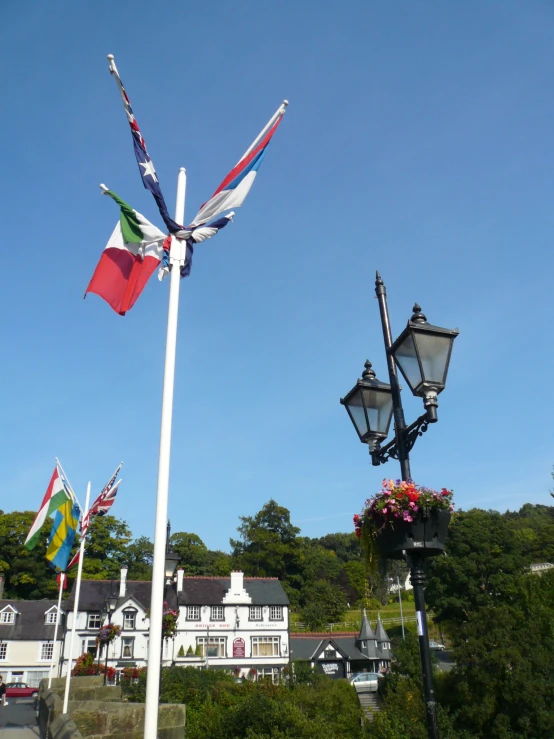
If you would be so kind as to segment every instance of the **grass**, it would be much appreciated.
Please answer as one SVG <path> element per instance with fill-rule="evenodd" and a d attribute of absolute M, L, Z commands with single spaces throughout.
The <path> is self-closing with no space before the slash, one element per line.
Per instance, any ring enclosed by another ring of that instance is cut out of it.
<path fill-rule="evenodd" d="M 377 609 L 366 609 L 367 616 L 372 625 L 376 622 L 379 614 L 383 621 L 390 619 L 400 619 L 400 608 L 397 600 L 395 600 Z M 347 625 L 342 627 L 347 630 L 359 628 L 361 620 L 361 610 L 357 608 L 355 609 L 349 609 L 342 620 Z M 415 614 L 415 609 L 413 601 L 403 601 L 402 607 L 403 609 L 403 614 L 405 618 L 413 618 Z M 302 618 L 300 613 L 292 612 L 290 615 L 291 627 L 298 623 L 302 623 Z"/>

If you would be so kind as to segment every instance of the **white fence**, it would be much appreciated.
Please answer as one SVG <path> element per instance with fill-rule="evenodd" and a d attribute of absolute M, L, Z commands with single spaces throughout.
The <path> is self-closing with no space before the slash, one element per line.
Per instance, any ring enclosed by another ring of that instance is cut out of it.
<path fill-rule="evenodd" d="M 342 631 L 359 631 L 361 627 L 361 621 L 357 621 L 353 622 L 347 622 L 331 623 L 326 625 L 324 630 L 331 632 Z M 403 622 L 416 622 L 416 616 L 406 616 L 402 619 L 400 616 L 396 617 L 382 619 L 381 622 L 384 627 L 397 625 Z M 305 623 L 291 623 L 291 631 L 306 631 L 308 627 Z"/>

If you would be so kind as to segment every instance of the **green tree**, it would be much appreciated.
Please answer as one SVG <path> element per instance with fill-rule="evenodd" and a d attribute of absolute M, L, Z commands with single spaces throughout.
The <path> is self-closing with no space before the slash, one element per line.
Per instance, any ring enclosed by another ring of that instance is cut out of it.
<path fill-rule="evenodd" d="M 138 538 L 127 545 L 126 550 L 126 555 L 128 568 L 128 578 L 131 580 L 151 580 L 152 575 L 153 553 L 153 544 L 148 538 L 143 536 Z"/>
<path fill-rule="evenodd" d="M 339 587 L 335 586 L 325 580 L 320 580 L 308 586 L 304 592 L 304 603 L 302 607 L 302 618 L 309 628 L 314 630 L 325 627 L 329 623 L 339 622 L 343 620 L 347 606 L 344 591 Z"/>
<path fill-rule="evenodd" d="M 120 568 L 128 563 L 128 547 L 132 539 L 131 531 L 126 523 L 110 515 L 91 517 L 91 522 L 87 534 L 85 546 L 85 555 L 83 563 L 83 577 L 87 579 L 118 579 L 120 575 Z"/>
<path fill-rule="evenodd" d="M 55 597 L 58 591 L 54 570 L 50 568 L 45 556 L 47 548 L 47 542 L 51 528 L 51 519 L 47 519 L 41 531 L 39 541 L 34 549 L 30 551 L 24 548 L 24 543 L 35 517 L 36 513 L 32 511 L 4 513 L 0 511 L 0 572 L 5 578 L 5 598 L 30 599 L 51 598 Z"/>
<path fill-rule="evenodd" d="M 241 538 L 230 540 L 234 565 L 244 571 L 247 576 L 276 577 L 284 580 L 300 571 L 301 565 L 301 543 L 298 536 L 300 530 L 291 523 L 289 510 L 280 506 L 273 500 L 269 500 L 254 517 L 240 517 L 241 525 L 237 528 Z"/>
<path fill-rule="evenodd" d="M 520 543 L 509 526 L 507 518 L 496 512 L 473 509 L 466 512 L 460 511 L 452 522 L 446 542 L 446 557 L 437 557 L 430 560 L 427 579 L 426 600 L 429 607 L 434 613 L 436 622 L 448 621 L 453 625 L 463 624 L 478 608 L 497 602 L 506 602 L 514 592 L 514 578 L 524 573 L 526 562 L 522 554 Z"/>

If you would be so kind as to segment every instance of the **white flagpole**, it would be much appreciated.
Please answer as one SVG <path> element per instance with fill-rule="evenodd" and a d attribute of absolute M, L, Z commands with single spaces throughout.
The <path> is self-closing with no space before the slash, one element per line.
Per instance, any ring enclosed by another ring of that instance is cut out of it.
<path fill-rule="evenodd" d="M 286 108 L 288 105 L 288 101 L 284 100 L 276 112 L 262 130 L 255 140 L 239 160 L 237 164 L 241 161 L 255 148 L 278 118 L 280 116 L 284 115 Z"/>
<path fill-rule="evenodd" d="M 72 667 L 72 660 L 74 640 L 75 636 L 81 583 L 86 535 L 81 537 L 80 548 L 80 553 L 78 565 L 78 570 L 76 582 L 72 629 L 70 638 L 65 689 L 63 707 L 63 714 L 67 713 L 69 697 L 69 691 Z M 86 516 L 88 512 L 90 499 L 91 483 L 88 482 L 86 491 L 85 508 L 83 516 L 81 520 Z"/>
<path fill-rule="evenodd" d="M 57 608 L 57 613 L 54 634 L 54 638 L 52 660 L 50 668 L 48 683 L 48 688 L 50 688 L 56 660 L 56 646 L 59 622 L 61 617 L 61 603 L 65 579 L 66 576 L 64 572 L 60 572 L 60 579 L 59 594 Z M 58 660 L 60 656 L 58 655 Z"/>
<path fill-rule="evenodd" d="M 180 281 L 180 266 L 185 264 L 186 250 L 186 243 L 173 237 L 170 254 L 171 273 L 170 277 L 169 300 L 161 422 L 158 480 L 150 616 L 144 735 L 144 739 L 157 739 L 160 669 L 160 659 L 162 640 L 163 601 L 165 580 L 166 531 L 167 517 L 173 401 Z M 176 223 L 184 223 L 185 196 L 186 190 L 186 170 L 181 168 L 178 177 L 175 216 Z"/>
<path fill-rule="evenodd" d="M 58 467 L 69 487 L 70 492 L 73 497 L 74 501 L 75 501 L 81 510 L 81 507 L 76 495 L 75 494 L 68 478 L 58 458 L 56 456 L 55 460 Z"/>

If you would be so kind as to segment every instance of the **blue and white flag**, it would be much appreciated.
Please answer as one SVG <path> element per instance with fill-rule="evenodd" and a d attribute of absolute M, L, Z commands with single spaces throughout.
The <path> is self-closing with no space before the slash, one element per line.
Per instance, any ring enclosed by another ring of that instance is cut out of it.
<path fill-rule="evenodd" d="M 174 234 L 184 228 L 178 224 L 170 217 L 161 189 L 155 168 L 146 148 L 146 144 L 132 110 L 129 98 L 121 81 L 113 56 L 109 55 L 110 64 L 109 66 L 110 72 L 116 80 L 123 101 L 124 107 L 132 133 L 134 149 L 144 187 L 151 192 L 157 204 L 161 216 L 169 232 Z"/>

